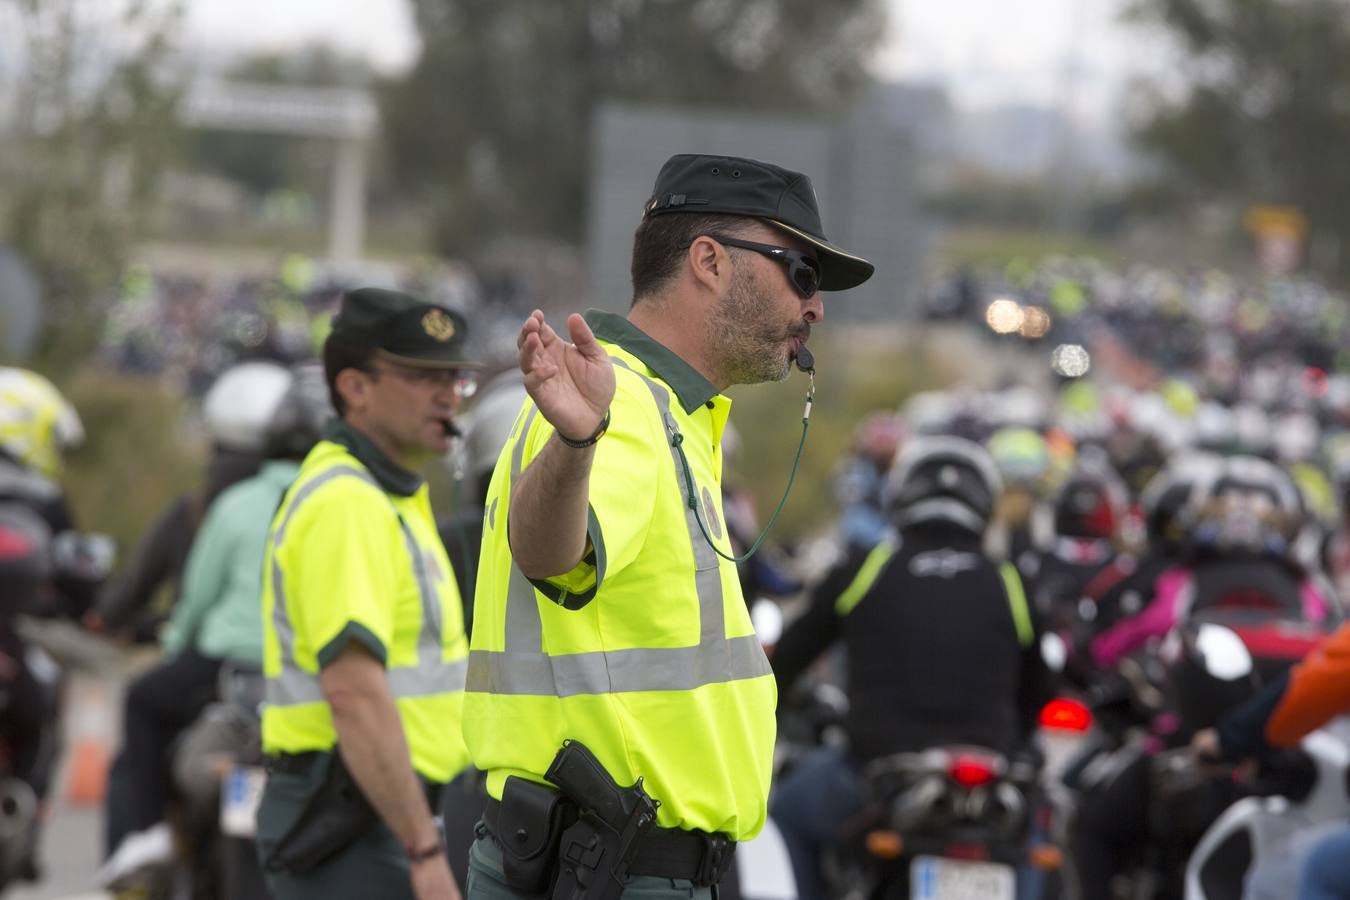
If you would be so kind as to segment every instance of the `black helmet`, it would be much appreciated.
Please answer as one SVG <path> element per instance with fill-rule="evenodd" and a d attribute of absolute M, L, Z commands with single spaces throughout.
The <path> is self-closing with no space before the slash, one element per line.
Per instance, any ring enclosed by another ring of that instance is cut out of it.
<path fill-rule="evenodd" d="M 272 458 L 303 458 L 320 438 L 325 422 L 334 415 L 322 366 L 315 364 L 301 364 L 290 369 L 290 382 L 281 396 L 266 423 L 264 445 L 265 455 Z"/>
<path fill-rule="evenodd" d="M 15 613 L 35 611 L 38 605 L 40 592 L 52 577 L 51 531 L 45 520 L 29 507 L 15 503 L 0 504 L 0 620 L 7 619 Z"/>
<path fill-rule="evenodd" d="M 1090 539 L 1109 539 L 1114 537 L 1122 522 L 1128 502 L 1125 486 L 1119 477 L 1104 459 L 1091 458 L 1082 461 L 1074 468 L 1056 492 L 1053 503 L 1055 533 L 1059 536 Z"/>
<path fill-rule="evenodd" d="M 1184 515 L 1196 494 L 1206 487 L 1223 465 L 1221 458 L 1205 452 L 1193 452 L 1175 457 L 1165 468 L 1150 479 L 1140 497 L 1140 506 L 1144 517 L 1146 530 L 1150 539 L 1177 546 L 1184 540 L 1186 524 Z"/>
<path fill-rule="evenodd" d="M 946 436 L 916 436 L 909 441 L 888 477 L 884 497 L 886 507 L 897 527 L 903 529 L 920 523 L 944 522 L 977 534 L 983 534 L 993 514 L 995 503 L 1003 488 L 994 460 L 982 446 L 966 439 Z"/>

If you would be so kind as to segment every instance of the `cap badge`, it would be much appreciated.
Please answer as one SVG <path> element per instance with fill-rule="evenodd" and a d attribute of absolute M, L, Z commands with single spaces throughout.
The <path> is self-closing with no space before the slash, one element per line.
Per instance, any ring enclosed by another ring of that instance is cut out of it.
<path fill-rule="evenodd" d="M 444 311 L 440 309 L 432 309 L 426 313 L 422 320 L 422 326 L 425 333 L 430 337 L 440 342 L 449 341 L 456 333 L 455 325 L 451 317 Z"/>

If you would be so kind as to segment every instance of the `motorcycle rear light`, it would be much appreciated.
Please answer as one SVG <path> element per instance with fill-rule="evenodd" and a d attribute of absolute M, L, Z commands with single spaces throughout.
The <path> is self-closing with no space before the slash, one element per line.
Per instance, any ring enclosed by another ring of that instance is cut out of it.
<path fill-rule="evenodd" d="M 993 780 L 996 774 L 994 766 L 988 761 L 975 756 L 956 756 L 951 761 L 948 772 L 950 778 L 962 787 L 969 789 L 981 786 Z"/>
<path fill-rule="evenodd" d="M 903 852 L 904 844 L 901 835 L 894 831 L 888 830 L 878 830 L 867 833 L 865 843 L 868 852 L 874 857 L 884 860 L 893 860 L 899 858 Z"/>
<path fill-rule="evenodd" d="M 989 858 L 988 848 L 980 844 L 960 843 L 946 844 L 943 855 L 951 859 L 971 861 L 983 861 Z"/>
<path fill-rule="evenodd" d="M 33 541 L 24 534 L 6 529 L 0 529 L 0 559 L 22 559 L 34 553 L 35 547 Z"/>
<path fill-rule="evenodd" d="M 1043 728 L 1082 733 L 1088 731 L 1092 724 L 1092 712 L 1079 701 L 1068 698 L 1056 698 L 1045 705 L 1040 712 L 1039 723 Z"/>

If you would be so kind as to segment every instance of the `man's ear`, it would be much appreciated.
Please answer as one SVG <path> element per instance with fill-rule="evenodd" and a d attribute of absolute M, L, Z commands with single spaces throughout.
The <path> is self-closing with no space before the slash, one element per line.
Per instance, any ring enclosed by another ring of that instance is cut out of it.
<path fill-rule="evenodd" d="M 697 238 L 692 242 L 687 253 L 688 264 L 696 282 L 704 287 L 710 292 L 720 296 L 728 289 L 731 278 L 731 270 L 730 257 L 723 246 L 708 236 L 704 235 Z"/>
<path fill-rule="evenodd" d="M 369 376 L 355 368 L 346 368 L 337 374 L 335 381 L 335 386 L 339 394 L 343 399 L 347 408 L 354 410 L 364 410 L 368 404 L 368 397 L 371 386 Z"/>

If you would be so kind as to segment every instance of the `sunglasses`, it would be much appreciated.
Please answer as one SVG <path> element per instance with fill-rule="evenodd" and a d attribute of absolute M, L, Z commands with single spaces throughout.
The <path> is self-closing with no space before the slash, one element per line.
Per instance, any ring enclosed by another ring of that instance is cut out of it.
<path fill-rule="evenodd" d="M 819 290 L 821 276 L 818 260 L 802 252 L 778 246 L 709 234 L 707 236 L 722 244 L 759 253 L 770 258 L 787 264 L 788 279 L 794 289 L 802 299 L 811 299 Z"/>
<path fill-rule="evenodd" d="M 373 374 L 387 374 L 409 383 L 429 387 L 451 387 L 458 399 L 468 399 L 476 393 L 478 386 L 478 374 L 471 370 L 449 369 L 426 369 L 400 368 L 384 366 L 372 366 L 369 371 Z"/>

